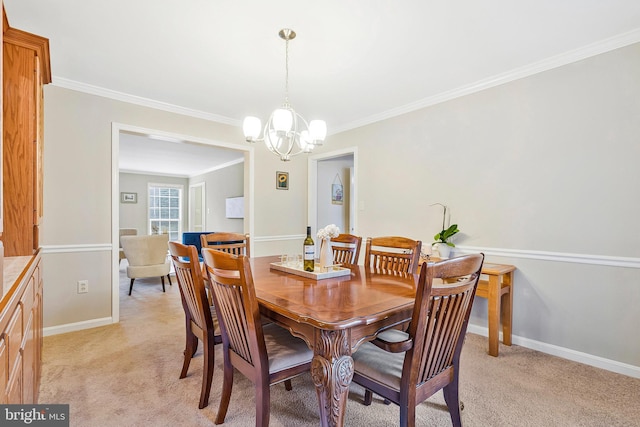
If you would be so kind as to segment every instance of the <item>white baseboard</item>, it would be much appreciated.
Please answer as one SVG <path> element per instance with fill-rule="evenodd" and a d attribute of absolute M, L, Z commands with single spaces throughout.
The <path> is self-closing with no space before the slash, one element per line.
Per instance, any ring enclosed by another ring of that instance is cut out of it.
<path fill-rule="evenodd" d="M 43 336 L 48 336 L 78 331 L 91 328 L 109 325 L 114 323 L 112 317 L 104 317 L 106 318 L 93 319 L 85 321 L 61 325 L 51 327 L 47 327 L 43 329 Z"/>
<path fill-rule="evenodd" d="M 562 347 L 514 335 L 513 334 L 512 339 L 513 344 L 562 358 L 617 373 L 636 378 L 640 378 L 640 366 L 636 366 L 604 358 Z M 482 336 L 488 337 L 488 328 L 469 324 L 467 331 Z M 502 333 L 500 333 L 500 340 L 502 340 Z"/>

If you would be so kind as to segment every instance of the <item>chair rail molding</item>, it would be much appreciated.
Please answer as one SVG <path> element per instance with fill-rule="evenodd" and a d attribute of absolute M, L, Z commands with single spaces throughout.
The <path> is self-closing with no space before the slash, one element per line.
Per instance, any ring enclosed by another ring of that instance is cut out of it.
<path fill-rule="evenodd" d="M 99 243 L 95 244 L 83 244 L 61 245 L 45 245 L 41 246 L 42 254 L 59 253 L 87 252 L 109 251 L 113 251 L 115 245 L 111 243 Z"/>
<path fill-rule="evenodd" d="M 514 258 L 532 259 L 549 261 L 574 263 L 632 268 L 640 268 L 640 258 L 585 254 L 580 254 L 557 252 L 529 250 L 511 249 L 457 245 L 453 250 L 455 255 L 482 252 L 489 256 L 496 256 Z"/>

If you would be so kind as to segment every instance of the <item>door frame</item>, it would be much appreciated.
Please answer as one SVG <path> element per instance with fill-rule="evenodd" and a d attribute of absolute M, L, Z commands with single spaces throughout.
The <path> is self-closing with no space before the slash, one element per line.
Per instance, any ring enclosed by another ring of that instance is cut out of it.
<path fill-rule="evenodd" d="M 207 214 L 206 209 L 206 181 L 197 183 L 193 184 L 189 184 L 189 188 L 188 213 L 188 226 L 190 231 L 206 231 L 206 218 Z M 194 205 L 194 201 L 192 200 L 192 196 L 197 191 L 199 191 L 201 195 L 202 212 L 201 213 L 201 222 L 202 230 L 195 230 L 195 227 L 193 223 L 195 206 Z M 192 194 L 192 189 L 194 193 Z"/>
<path fill-rule="evenodd" d="M 112 323 L 119 323 L 119 207 L 119 149 L 121 132 L 130 132 L 158 136 L 218 147 L 228 148 L 244 152 L 244 160 L 245 178 L 244 183 L 245 205 L 248 199 L 248 215 L 249 235 L 254 236 L 254 190 L 255 160 L 254 147 L 247 145 L 241 145 L 212 140 L 203 138 L 158 130 L 120 123 L 112 122 L 111 147 L 111 167 L 112 209 L 111 213 L 112 221 L 112 258 L 112 288 L 111 307 Z M 247 211 L 245 211 L 245 227 L 247 224 Z"/>
<path fill-rule="evenodd" d="M 340 157 L 347 155 L 353 155 L 353 189 L 350 195 L 351 201 L 351 206 L 358 206 L 358 147 L 348 147 L 343 149 L 323 153 L 309 156 L 308 161 L 308 192 L 307 224 L 312 227 L 312 232 L 317 230 L 317 187 L 318 177 L 317 166 L 319 161 L 327 160 Z M 353 220 L 353 224 L 349 225 L 353 228 L 353 234 L 357 234 L 358 226 L 358 216 L 354 211 Z"/>

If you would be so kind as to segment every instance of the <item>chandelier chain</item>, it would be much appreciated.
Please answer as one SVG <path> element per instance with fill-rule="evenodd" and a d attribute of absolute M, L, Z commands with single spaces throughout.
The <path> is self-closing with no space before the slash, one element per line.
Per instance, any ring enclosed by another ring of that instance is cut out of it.
<path fill-rule="evenodd" d="M 289 40 L 287 37 L 285 40 L 285 106 L 289 106 L 289 99 L 288 97 L 289 89 Z"/>

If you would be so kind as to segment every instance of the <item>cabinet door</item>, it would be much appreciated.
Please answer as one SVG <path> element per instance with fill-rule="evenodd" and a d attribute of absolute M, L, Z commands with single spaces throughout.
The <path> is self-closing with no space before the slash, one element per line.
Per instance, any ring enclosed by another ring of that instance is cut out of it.
<path fill-rule="evenodd" d="M 6 344 L 3 336 L 0 339 L 0 404 L 7 404 L 7 398 L 6 391 L 7 387 L 8 371 L 8 360 Z"/>
<path fill-rule="evenodd" d="M 28 312 L 22 345 L 22 371 L 23 375 L 22 386 L 22 404 L 34 404 L 35 364 L 34 327 L 33 311 Z"/>
<path fill-rule="evenodd" d="M 10 43 L 5 39 L 3 46 L 3 149 L 2 157 L 3 165 L 3 187 L 4 225 L 3 236 L 5 256 L 33 255 L 34 251 L 34 196 L 36 180 L 34 175 L 36 132 L 34 65 L 35 55 L 33 50 Z"/>
<path fill-rule="evenodd" d="M 7 393 L 7 403 L 12 404 L 22 404 L 22 363 L 21 356 L 19 354 L 16 368 L 12 374 L 8 384 Z"/>

